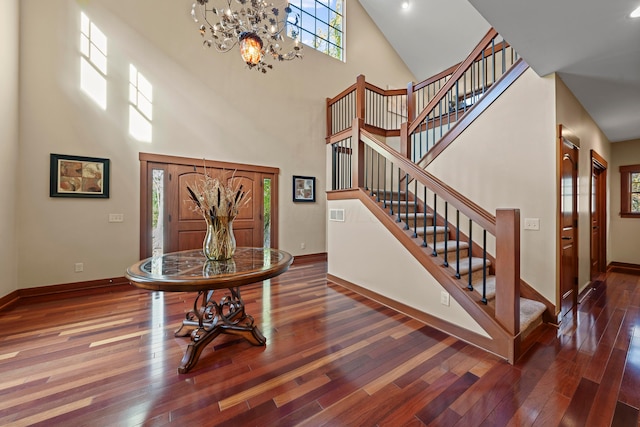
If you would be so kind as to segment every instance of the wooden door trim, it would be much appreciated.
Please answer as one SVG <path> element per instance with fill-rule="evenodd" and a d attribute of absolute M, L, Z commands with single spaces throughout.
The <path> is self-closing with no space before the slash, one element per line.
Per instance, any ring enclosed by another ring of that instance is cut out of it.
<path fill-rule="evenodd" d="M 208 167 L 220 168 L 230 170 L 239 170 L 279 175 L 280 171 L 279 168 L 257 165 L 218 161 L 199 158 L 200 159 L 146 153 L 139 153 L 140 162 L 169 163 L 190 166 L 200 166 L 205 165 Z"/>
<path fill-rule="evenodd" d="M 561 124 L 557 124 L 556 146 L 556 151 L 557 155 L 556 164 L 556 222 L 557 226 L 556 241 L 556 313 L 559 321 L 562 311 L 562 279 L 561 275 L 562 269 L 562 212 L 561 210 L 562 202 L 561 198 L 562 194 L 562 177 L 563 145 L 566 140 L 576 148 L 579 153 L 580 140 L 575 133 Z M 579 235 L 577 222 L 578 218 L 578 212 L 574 208 L 574 222 L 575 226 L 574 237 L 574 244 L 577 252 L 579 248 Z M 574 295 L 577 303 L 577 289 L 574 289 Z M 576 265 L 580 254 L 576 254 Z M 574 268 L 578 275 L 577 264 Z"/>
<path fill-rule="evenodd" d="M 255 172 L 261 175 L 261 180 L 268 176 L 272 177 L 271 210 L 271 247 L 278 248 L 278 178 L 280 173 L 280 169 L 275 167 L 209 160 L 141 152 L 139 153 L 140 169 L 140 228 L 139 232 L 140 244 L 140 259 L 146 258 L 148 253 L 150 253 L 150 237 L 148 231 L 148 221 L 151 202 L 147 196 L 150 194 L 148 186 L 148 175 L 150 172 L 149 164 L 173 164 L 189 166 L 204 166 L 208 167 L 251 172 Z"/>
<path fill-rule="evenodd" d="M 599 188 L 597 190 L 600 195 L 600 200 L 596 200 L 597 206 L 595 208 L 599 210 L 600 216 L 600 221 L 605 223 L 600 225 L 600 232 L 598 233 L 599 245 L 599 252 L 598 257 L 600 269 L 599 273 L 606 273 L 606 255 L 607 251 L 606 242 L 606 227 L 607 213 L 606 209 L 607 191 L 607 175 L 608 165 L 607 161 L 594 150 L 590 149 L 591 158 L 590 189 L 593 188 L 593 176 L 597 169 L 601 175 L 598 181 Z M 593 214 L 592 210 L 593 202 L 593 192 L 589 190 L 589 224 L 593 224 Z M 594 259 L 592 251 L 593 244 L 590 244 L 590 260 Z M 590 239 L 593 238 L 593 233 L 590 233 Z M 594 276 L 589 278 L 593 280 Z M 590 268 L 590 275 L 592 274 Z"/>

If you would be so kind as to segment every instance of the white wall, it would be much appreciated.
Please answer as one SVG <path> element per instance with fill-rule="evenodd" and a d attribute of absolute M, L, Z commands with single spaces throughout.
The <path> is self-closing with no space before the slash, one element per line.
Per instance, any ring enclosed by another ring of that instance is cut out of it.
<path fill-rule="evenodd" d="M 4 183 L 2 193 L 2 203 L 0 203 L 0 272 L 1 276 L 0 285 L 0 297 L 10 293 L 18 288 L 17 272 L 16 229 L 16 215 L 15 208 L 18 189 L 15 181 L 19 148 L 18 108 L 19 66 L 19 0 L 5 0 L 0 3 L 0 72 L 0 128 L 0 181 Z"/>
<path fill-rule="evenodd" d="M 521 277 L 550 301 L 556 301 L 555 275 L 556 201 L 555 113 L 554 109 L 555 85 L 553 76 L 540 78 L 530 68 L 472 124 L 426 169 L 492 214 L 499 208 L 519 208 L 522 222 L 525 218 L 540 218 L 540 231 L 521 230 Z"/>
<path fill-rule="evenodd" d="M 359 200 L 334 200 L 328 202 L 328 209 L 345 209 L 345 222 L 328 221 L 328 269 L 329 273 L 374 292 L 484 336 L 490 337 L 465 310 L 451 297 L 450 306 L 440 305 L 440 292 L 444 289 L 395 237 L 379 221 Z"/>
<path fill-rule="evenodd" d="M 608 165 L 608 177 L 610 184 L 610 218 L 609 239 L 612 244 L 608 253 L 608 261 L 628 263 L 640 265 L 640 219 L 634 218 L 621 218 L 619 214 L 621 195 L 620 174 L 619 170 L 620 166 L 640 164 L 640 139 L 613 143 L 611 147 L 611 159 Z"/>
<path fill-rule="evenodd" d="M 224 54 L 202 48 L 202 38 L 189 13 L 193 0 L 93 0 L 87 3 L 70 0 L 21 0 L 21 26 L 22 48 L 20 111 L 21 152 L 17 173 L 8 175 L 18 184 L 19 288 L 123 276 L 125 268 L 139 258 L 139 151 L 280 167 L 280 247 L 296 255 L 326 252 L 326 201 L 320 192 L 314 205 L 291 203 L 291 175 L 317 176 L 319 189 L 325 188 L 325 98 L 335 96 L 363 73 L 372 84 L 403 87 L 414 78 L 356 1 L 346 2 L 346 64 L 306 48 L 304 60 L 277 64 L 265 75 L 245 68 L 236 51 Z M 57 153 L 111 158 L 111 197 L 106 200 L 49 198 L 49 153 Z M 109 38 L 108 109 L 102 112 L 79 89 L 79 14 L 82 9 Z M 150 144 L 137 142 L 128 136 L 127 109 L 128 63 L 133 63 L 154 86 L 154 141 Z M 124 213 L 125 223 L 107 223 L 108 213 Z M 73 273 L 75 262 L 84 262 L 84 273 Z"/>
<path fill-rule="evenodd" d="M 579 292 L 590 283 L 590 243 L 591 233 L 589 196 L 591 189 L 591 149 L 609 162 L 611 158 L 611 144 L 586 111 L 560 78 L 556 78 L 556 105 L 557 123 L 571 130 L 580 140 L 578 168 L 578 273 Z M 608 220 L 606 225 L 608 238 L 607 249 L 607 261 L 611 260 L 612 241 L 610 235 L 610 224 Z M 610 195 L 614 190 L 609 179 L 607 185 L 607 194 Z M 609 168 L 607 173 L 609 177 L 617 172 Z M 607 211 L 612 217 L 611 206 L 607 201 Z"/>

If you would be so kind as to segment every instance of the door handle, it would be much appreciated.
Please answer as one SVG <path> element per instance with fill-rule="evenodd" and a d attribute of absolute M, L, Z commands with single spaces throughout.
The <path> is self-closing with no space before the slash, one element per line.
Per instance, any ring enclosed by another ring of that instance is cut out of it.
<path fill-rule="evenodd" d="M 570 240 L 573 238 L 564 236 L 563 235 L 562 240 Z"/>

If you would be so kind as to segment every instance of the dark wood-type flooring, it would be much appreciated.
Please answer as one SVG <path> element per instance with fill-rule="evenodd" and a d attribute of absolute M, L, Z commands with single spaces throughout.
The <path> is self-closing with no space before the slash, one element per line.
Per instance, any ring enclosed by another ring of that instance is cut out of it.
<path fill-rule="evenodd" d="M 565 319 L 559 329 L 547 326 L 530 351 L 515 366 L 326 280 L 326 263 L 296 265 L 276 280 L 243 288 L 243 299 L 267 338 L 267 347 L 255 347 L 235 336 L 220 336 L 204 351 L 197 366 L 186 375 L 176 371 L 189 339 L 172 336 L 192 302 L 193 294 L 149 292 L 127 287 L 117 291 L 76 293 L 65 296 L 32 298 L 0 313 L 0 425 L 127 426 L 195 425 L 200 426 L 428 426 L 638 426 L 640 395 L 640 276 L 611 273 L 586 296 L 571 318 Z"/>

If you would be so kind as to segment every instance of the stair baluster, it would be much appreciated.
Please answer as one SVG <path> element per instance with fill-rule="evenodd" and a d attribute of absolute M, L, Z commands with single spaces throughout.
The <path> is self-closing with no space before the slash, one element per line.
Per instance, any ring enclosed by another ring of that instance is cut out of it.
<path fill-rule="evenodd" d="M 468 271 L 468 284 L 467 289 L 471 291 L 473 290 L 472 279 L 472 258 L 473 260 L 472 252 L 473 248 L 472 231 L 473 222 L 470 218 L 469 221 L 469 230 L 468 234 L 469 234 L 468 238 L 469 244 L 468 253 L 469 251 L 469 257 L 468 262 L 469 260 Z"/>

